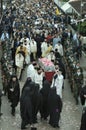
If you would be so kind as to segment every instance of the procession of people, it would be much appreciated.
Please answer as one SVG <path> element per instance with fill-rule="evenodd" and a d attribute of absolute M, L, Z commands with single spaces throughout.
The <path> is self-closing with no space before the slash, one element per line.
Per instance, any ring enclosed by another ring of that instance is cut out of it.
<path fill-rule="evenodd" d="M 54 128 L 60 128 L 59 121 L 62 119 L 61 114 L 63 107 L 63 91 L 65 88 L 64 81 L 67 77 L 70 84 L 70 89 L 75 99 L 75 104 L 78 105 L 79 103 L 79 96 L 81 99 L 81 104 L 83 105 L 85 101 L 85 90 L 83 87 L 84 82 L 83 71 L 79 63 L 79 61 L 82 56 L 82 43 L 80 34 L 78 32 L 74 34 L 69 28 L 67 19 L 65 14 L 59 10 L 55 4 L 52 0 L 33 0 L 35 1 L 25 0 L 27 1 L 20 0 L 18 1 L 16 0 L 11 2 L 11 6 L 7 7 L 3 12 L 2 16 L 1 21 L 2 30 L 0 36 L 0 42 L 2 49 L 1 65 L 2 73 L 2 82 L 4 95 L 0 91 L 0 99 L 2 95 L 7 96 L 8 100 L 11 104 L 11 113 L 14 117 L 16 113 L 16 107 L 20 101 L 21 129 L 26 129 L 28 124 L 30 124 L 32 130 L 38 129 L 34 127 L 33 124 L 38 123 L 37 117 L 39 112 L 40 116 L 40 120 L 48 120 L 48 123 Z M 21 92 L 20 82 L 22 81 L 24 70 L 27 74 L 27 77 Z M 82 121 L 84 123 L 86 110 L 84 109 L 85 112 L 82 116 Z M 85 130 L 83 127 L 79 130 Z M 2 114 L 0 110 L 0 117 Z M 1 110 L 1 104 L 0 107 Z"/>

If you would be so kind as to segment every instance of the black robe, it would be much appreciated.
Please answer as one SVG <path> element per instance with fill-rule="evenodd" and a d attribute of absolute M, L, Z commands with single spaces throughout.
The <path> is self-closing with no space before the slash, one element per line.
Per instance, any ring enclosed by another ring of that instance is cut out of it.
<path fill-rule="evenodd" d="M 50 91 L 48 99 L 48 103 L 49 107 L 48 105 L 49 109 L 49 116 L 50 114 L 49 124 L 53 127 L 58 127 L 59 125 L 60 114 L 62 110 L 62 102 L 60 96 L 56 94 L 56 88 L 52 88 Z"/>
<path fill-rule="evenodd" d="M 13 79 L 11 79 L 8 85 L 8 98 L 12 104 L 11 105 L 12 107 L 16 107 L 18 104 L 20 97 L 20 86 L 18 81 L 17 79 L 14 83 L 12 80 Z M 10 90 L 13 89 L 13 91 Z"/>
<path fill-rule="evenodd" d="M 42 96 L 39 90 L 39 84 L 34 84 L 34 86 L 30 88 L 31 94 L 32 110 L 32 119 L 33 123 L 37 123 L 37 115 L 38 111 L 42 111 Z"/>
<path fill-rule="evenodd" d="M 42 109 L 41 118 L 47 119 L 48 115 L 49 115 L 48 106 L 48 97 L 50 89 L 50 84 L 46 79 L 43 84 L 43 87 L 40 92 L 41 92 L 43 99 Z"/>
<path fill-rule="evenodd" d="M 80 130 L 86 130 L 86 109 L 82 115 L 81 122 Z"/>
<path fill-rule="evenodd" d="M 26 87 L 28 88 L 25 88 L 21 96 L 20 101 L 20 114 L 22 119 L 21 128 L 23 128 L 28 124 L 32 124 L 32 108 L 31 97 L 30 88 Z"/>
<path fill-rule="evenodd" d="M 85 103 L 85 99 L 84 95 L 86 95 L 86 86 L 82 87 L 84 88 L 81 88 L 80 94 L 81 104 L 84 105 Z"/>
<path fill-rule="evenodd" d="M 22 89 L 22 94 L 23 92 L 26 87 L 30 87 L 30 85 L 31 81 L 32 83 L 31 78 L 27 78 L 27 79 Z"/>
<path fill-rule="evenodd" d="M 62 72 L 62 74 L 65 80 L 66 77 L 66 74 L 65 67 L 61 59 L 58 59 L 59 63 L 58 62 L 59 67 Z"/>
<path fill-rule="evenodd" d="M 41 44 L 42 40 L 40 35 L 38 33 L 35 38 L 34 38 L 37 43 L 37 57 L 40 58 L 42 53 L 41 50 Z"/>

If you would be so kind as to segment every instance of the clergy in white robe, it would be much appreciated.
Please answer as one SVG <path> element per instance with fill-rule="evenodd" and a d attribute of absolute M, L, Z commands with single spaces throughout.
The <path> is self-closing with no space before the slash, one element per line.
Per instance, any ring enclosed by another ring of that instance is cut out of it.
<path fill-rule="evenodd" d="M 56 87 L 57 94 L 62 98 L 62 88 L 64 79 L 62 73 L 61 75 L 61 71 L 57 71 L 59 72 L 56 72 L 53 78 L 52 82 L 51 87 Z"/>
<path fill-rule="evenodd" d="M 31 54 L 30 50 L 30 46 L 26 41 L 24 44 L 23 42 L 23 47 L 26 47 L 27 51 L 27 54 L 25 58 L 25 63 L 28 64 L 30 63 L 30 54 Z"/>
<path fill-rule="evenodd" d="M 37 68 L 37 71 L 34 76 L 34 82 L 38 84 L 39 84 L 40 88 L 40 90 L 43 86 L 43 73 L 41 69 L 39 68 Z"/>
<path fill-rule="evenodd" d="M 34 60 L 36 60 L 37 50 L 37 44 L 35 40 L 33 39 L 31 39 L 30 44 L 31 57 L 32 62 Z"/>
<path fill-rule="evenodd" d="M 45 57 L 46 55 L 47 49 L 48 51 L 48 46 L 46 40 L 46 38 L 44 42 L 43 41 L 41 45 L 42 57 Z"/>
<path fill-rule="evenodd" d="M 22 52 L 20 52 L 16 54 L 15 57 L 15 64 L 17 68 L 17 73 L 16 71 L 17 75 L 18 80 L 20 78 L 23 67 L 24 61 L 24 55 L 23 57 Z"/>
<path fill-rule="evenodd" d="M 63 47 L 61 43 L 59 42 L 55 45 L 54 50 L 57 49 L 58 49 L 59 54 L 62 56 L 63 56 Z"/>
<path fill-rule="evenodd" d="M 27 68 L 27 78 L 30 77 L 33 82 L 34 80 L 34 76 L 36 72 L 35 66 L 38 64 L 35 63 L 31 63 Z"/>
<path fill-rule="evenodd" d="M 20 42 L 22 42 L 24 44 L 25 43 L 29 44 L 30 42 L 29 37 L 28 39 L 25 35 L 25 37 L 21 38 Z"/>

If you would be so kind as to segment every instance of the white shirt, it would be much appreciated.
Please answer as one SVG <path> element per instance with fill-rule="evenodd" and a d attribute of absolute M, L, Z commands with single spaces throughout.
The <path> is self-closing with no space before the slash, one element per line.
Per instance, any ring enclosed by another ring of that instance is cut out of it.
<path fill-rule="evenodd" d="M 34 78 L 34 82 L 38 84 L 39 84 L 41 90 L 42 86 L 43 88 L 42 82 L 43 84 L 43 73 L 39 74 L 36 72 Z"/>

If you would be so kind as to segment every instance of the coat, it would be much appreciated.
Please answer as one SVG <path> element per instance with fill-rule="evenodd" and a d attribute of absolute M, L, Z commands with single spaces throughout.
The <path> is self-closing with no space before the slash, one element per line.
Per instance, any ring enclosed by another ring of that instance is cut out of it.
<path fill-rule="evenodd" d="M 30 88 L 25 88 L 21 96 L 20 101 L 20 113 L 23 123 L 24 121 L 26 125 L 29 124 L 33 123 L 32 122 L 32 106 L 31 99 Z"/>
<path fill-rule="evenodd" d="M 31 95 L 32 109 L 32 121 L 33 123 L 37 123 L 37 114 L 39 110 L 41 113 L 42 109 L 42 96 L 39 90 L 39 84 L 33 84 L 33 82 L 30 88 L 31 94 L 33 95 Z"/>
<path fill-rule="evenodd" d="M 84 105 L 85 105 L 85 102 L 86 98 L 83 96 L 86 95 L 86 86 L 82 87 L 84 88 L 81 88 L 80 94 L 81 104 Z"/>
<path fill-rule="evenodd" d="M 49 114 L 50 115 L 49 124 L 54 127 L 58 127 L 59 124 L 60 114 L 62 110 L 62 101 L 59 95 L 56 94 L 56 88 L 54 87 L 55 88 L 51 88 L 48 98 Z"/>
<path fill-rule="evenodd" d="M 82 115 L 81 122 L 80 130 L 86 130 L 86 109 Z"/>
<path fill-rule="evenodd" d="M 8 98 L 11 102 L 13 107 L 16 107 L 19 101 L 20 97 L 20 86 L 18 81 L 17 79 L 15 83 L 14 81 L 13 83 L 12 78 L 8 84 Z"/>
<path fill-rule="evenodd" d="M 40 92 L 41 92 L 43 99 L 42 110 L 42 114 L 41 112 L 42 117 L 41 118 L 47 119 L 48 115 L 49 115 L 48 106 L 48 97 L 50 90 L 50 84 L 46 79 L 43 84 L 43 87 Z"/>

